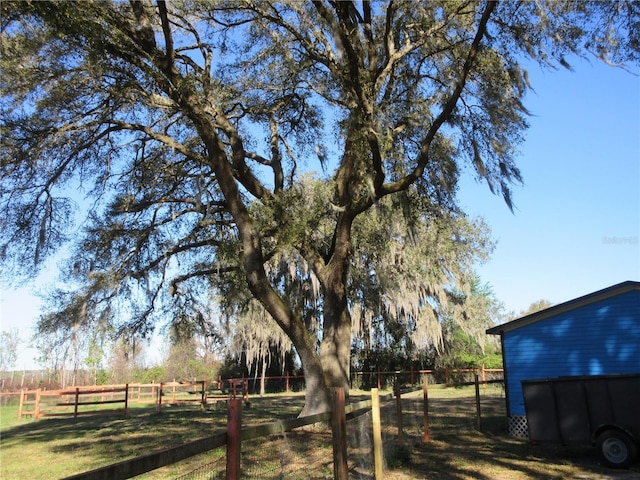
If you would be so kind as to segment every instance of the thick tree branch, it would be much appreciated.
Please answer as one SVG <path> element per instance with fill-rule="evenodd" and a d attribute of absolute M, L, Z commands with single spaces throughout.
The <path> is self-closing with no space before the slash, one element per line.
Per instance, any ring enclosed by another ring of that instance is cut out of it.
<path fill-rule="evenodd" d="M 193 278 L 202 277 L 218 276 L 222 274 L 229 273 L 236 273 L 240 270 L 238 266 L 228 266 L 224 267 L 220 266 L 215 266 L 217 267 L 206 269 L 194 270 L 187 273 L 179 276 L 172 279 L 170 283 L 172 292 L 175 294 L 178 290 L 178 285 Z"/>
<path fill-rule="evenodd" d="M 423 141 L 416 167 L 408 175 L 397 181 L 387 184 L 382 187 L 381 192 L 384 195 L 404 190 L 422 176 L 429 159 L 431 143 L 442 126 L 449 118 L 453 111 L 462 93 L 478 53 L 481 42 L 486 32 L 489 19 L 497 4 L 494 0 L 489 0 L 486 4 L 477 28 L 475 36 L 468 53 L 455 87 L 440 113 L 435 119 L 428 131 Z"/>
<path fill-rule="evenodd" d="M 159 0 L 157 4 L 158 6 L 158 10 L 161 21 L 162 29 L 165 40 L 165 47 L 166 65 L 170 68 L 175 64 L 175 55 L 173 37 L 171 30 L 170 21 L 169 21 L 166 3 L 164 0 Z"/>

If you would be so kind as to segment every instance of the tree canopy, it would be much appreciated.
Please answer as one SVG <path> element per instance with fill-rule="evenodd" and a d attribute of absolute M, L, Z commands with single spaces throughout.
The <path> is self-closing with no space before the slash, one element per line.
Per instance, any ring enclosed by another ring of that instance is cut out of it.
<path fill-rule="evenodd" d="M 522 179 L 514 159 L 528 123 L 523 98 L 530 86 L 523 62 L 530 59 L 545 67 L 566 66 L 570 55 L 592 55 L 614 63 L 638 61 L 638 2 L 440 2 L 392 1 L 384 2 L 175 0 L 130 2 L 2 2 L 2 79 L 0 252 L 8 273 L 33 274 L 49 255 L 71 240 L 73 253 L 64 273 L 72 289 L 56 294 L 60 309 L 43 318 L 41 328 L 74 330 L 91 324 L 110 325 L 145 335 L 158 320 L 198 310 L 198 298 L 217 296 L 228 313 L 241 314 L 256 300 L 293 343 L 305 369 L 308 411 L 325 408 L 329 386 L 347 386 L 353 322 L 374 315 L 403 318 L 419 327 L 433 321 L 441 307 L 458 306 L 463 319 L 465 292 L 470 289 L 468 262 L 488 252 L 478 239 L 478 227 L 456 205 L 457 178 L 469 168 L 511 207 L 511 186 Z M 413 250 L 422 257 L 399 254 Z"/>

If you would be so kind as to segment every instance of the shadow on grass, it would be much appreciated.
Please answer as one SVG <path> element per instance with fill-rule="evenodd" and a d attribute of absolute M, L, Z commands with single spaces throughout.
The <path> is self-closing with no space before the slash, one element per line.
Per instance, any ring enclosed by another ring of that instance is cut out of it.
<path fill-rule="evenodd" d="M 532 445 L 528 440 L 509 437 L 503 398 L 482 399 L 482 433 L 476 429 L 475 398 L 457 398 L 453 399 L 436 399 L 430 402 L 430 442 L 422 443 L 421 425 L 410 425 L 410 458 L 398 469 L 412 478 L 435 478 L 446 480 L 476 479 L 481 480 L 510 479 L 567 479 L 572 478 L 586 480 L 621 479 L 640 479 L 640 465 L 636 464 L 629 470 L 613 470 L 600 465 L 591 446 Z"/>

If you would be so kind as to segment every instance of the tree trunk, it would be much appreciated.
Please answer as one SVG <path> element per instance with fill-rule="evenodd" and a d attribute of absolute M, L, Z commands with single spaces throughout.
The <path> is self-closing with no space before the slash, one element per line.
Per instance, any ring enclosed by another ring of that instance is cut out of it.
<path fill-rule="evenodd" d="M 320 352 L 320 361 L 323 367 L 325 379 L 328 387 L 339 387 L 343 388 L 348 399 L 350 372 L 351 320 L 347 305 L 345 288 L 341 281 L 332 285 L 325 294 L 323 337 Z"/>
<path fill-rule="evenodd" d="M 300 414 L 300 417 L 311 415 L 328 411 L 331 407 L 330 398 L 330 392 L 327 386 L 323 369 L 318 355 L 315 350 L 304 348 L 303 349 L 297 348 L 304 369 L 305 385 L 305 404 L 303 409 Z"/>
<path fill-rule="evenodd" d="M 349 245 L 351 222 L 351 217 L 343 217 L 339 223 L 336 232 L 336 246 L 333 257 L 329 263 L 318 274 L 323 291 L 324 302 L 323 309 L 323 336 L 320 348 L 320 362 L 323 368 L 326 387 L 338 387 L 343 388 L 347 399 L 350 385 L 351 327 L 351 317 L 348 308 L 346 285 L 346 280 L 349 261 Z"/>

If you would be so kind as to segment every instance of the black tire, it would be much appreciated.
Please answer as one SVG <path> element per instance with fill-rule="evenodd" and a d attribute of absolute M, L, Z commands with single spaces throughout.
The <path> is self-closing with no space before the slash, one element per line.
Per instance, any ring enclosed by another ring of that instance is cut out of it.
<path fill-rule="evenodd" d="M 598 436 L 596 446 L 599 458 L 604 465 L 614 468 L 629 468 L 637 454 L 637 446 L 631 437 L 622 431 L 615 429 L 610 429 L 603 432 Z"/>

